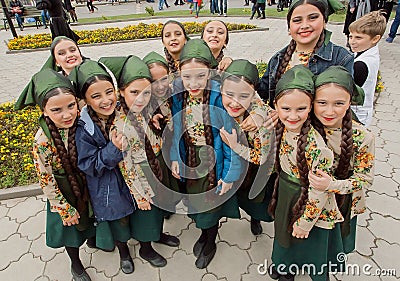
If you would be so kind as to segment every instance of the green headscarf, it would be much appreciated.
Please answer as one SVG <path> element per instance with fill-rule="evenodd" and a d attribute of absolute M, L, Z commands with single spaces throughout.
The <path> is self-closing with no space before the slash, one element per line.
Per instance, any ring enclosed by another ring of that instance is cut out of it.
<path fill-rule="evenodd" d="M 118 86 L 123 87 L 127 85 L 131 82 L 135 80 L 143 78 L 147 79 L 151 81 L 152 79 L 150 72 L 147 65 L 138 57 L 133 55 L 126 57 L 104 57 L 99 59 L 99 62 L 104 64 L 108 69 L 110 69 L 115 76 L 118 81 Z"/>
<path fill-rule="evenodd" d="M 316 77 L 315 82 L 315 89 L 323 85 L 331 83 L 337 84 L 345 88 L 349 92 L 351 96 L 352 104 L 357 105 L 363 105 L 365 96 L 363 89 L 355 84 L 354 80 L 351 74 L 347 70 L 347 69 L 341 66 L 331 66 L 323 72 Z"/>
<path fill-rule="evenodd" d="M 209 64 L 212 69 L 216 67 L 218 63 L 215 59 L 211 51 L 206 42 L 202 39 L 193 39 L 189 41 L 188 41 L 183 48 L 180 55 L 180 64 L 188 60 L 195 58 L 205 62 Z"/>
<path fill-rule="evenodd" d="M 314 95 L 315 91 L 314 84 L 314 74 L 306 67 L 302 65 L 297 65 L 292 68 L 286 71 L 278 82 L 276 86 L 276 97 L 278 97 L 280 93 L 286 90 L 291 89 L 297 89 L 302 90 L 311 94 Z"/>
<path fill-rule="evenodd" d="M 312 2 L 320 2 L 324 7 L 324 15 L 325 21 L 328 21 L 328 16 L 340 10 L 346 9 L 345 8 L 345 6 L 338 0 L 315 0 Z M 305 2 L 304 0 L 293 0 L 288 10 L 288 18 L 287 19 L 289 23 L 290 19 L 289 16 L 290 15 L 292 14 L 294 9 L 298 6 Z M 311 5 L 313 4 L 309 3 L 307 3 Z"/>
<path fill-rule="evenodd" d="M 259 82 L 259 75 L 257 67 L 253 64 L 247 60 L 241 59 L 237 59 L 239 60 L 234 60 L 225 71 L 222 75 L 222 81 L 223 81 L 229 77 L 232 76 L 244 77 L 251 82 L 255 89 L 257 89 Z"/>
<path fill-rule="evenodd" d="M 165 58 L 159 54 L 153 51 L 149 53 L 143 58 L 144 63 L 148 66 L 153 63 L 159 63 L 163 64 L 166 68 L 167 70 L 169 69 L 168 64 Z"/>
<path fill-rule="evenodd" d="M 38 105 L 43 111 L 43 101 L 47 93 L 56 88 L 65 88 L 70 89 L 75 94 L 74 88 L 69 79 L 61 74 L 51 69 L 44 69 L 34 75 L 29 83 L 24 89 L 18 99 L 14 106 L 17 111 L 27 106 L 34 105 Z"/>
<path fill-rule="evenodd" d="M 76 91 L 77 97 L 81 99 L 85 98 L 85 93 L 83 93 L 83 87 L 87 81 L 91 78 L 95 76 L 101 75 L 109 77 L 112 81 L 112 79 L 110 75 L 102 65 L 95 61 L 87 60 L 80 65 L 75 67 L 68 77 L 72 81 Z"/>

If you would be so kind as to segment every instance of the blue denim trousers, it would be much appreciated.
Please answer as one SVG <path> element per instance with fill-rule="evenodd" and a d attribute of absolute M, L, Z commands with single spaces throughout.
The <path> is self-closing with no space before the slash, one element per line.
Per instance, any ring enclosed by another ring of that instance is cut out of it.
<path fill-rule="evenodd" d="M 219 8 L 220 14 L 227 13 L 227 0 L 220 0 L 219 4 Z"/>
<path fill-rule="evenodd" d="M 398 5 L 397 5 L 395 17 L 390 29 L 389 37 L 394 38 L 396 37 L 396 35 L 398 28 L 400 24 L 400 4 Z"/>

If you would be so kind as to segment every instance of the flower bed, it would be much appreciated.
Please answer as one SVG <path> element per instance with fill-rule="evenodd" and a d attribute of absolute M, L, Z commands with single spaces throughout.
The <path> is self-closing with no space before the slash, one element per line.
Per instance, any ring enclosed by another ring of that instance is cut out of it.
<path fill-rule="evenodd" d="M 118 41 L 140 39 L 160 37 L 163 25 L 162 23 L 154 24 L 149 24 L 141 23 L 137 25 L 130 25 L 123 28 L 108 28 L 93 30 L 74 31 L 82 38 L 77 42 L 81 45 L 85 44 L 100 43 Z M 21 36 L 17 38 L 13 39 L 8 42 L 8 46 L 9 50 L 35 49 L 40 48 L 50 47 L 51 43 L 51 34 L 45 33 L 40 34 Z M 208 21 L 199 23 L 193 22 L 184 22 L 183 24 L 188 34 L 197 34 L 201 32 Z M 255 29 L 256 25 L 244 24 L 226 23 L 229 31 Z"/>

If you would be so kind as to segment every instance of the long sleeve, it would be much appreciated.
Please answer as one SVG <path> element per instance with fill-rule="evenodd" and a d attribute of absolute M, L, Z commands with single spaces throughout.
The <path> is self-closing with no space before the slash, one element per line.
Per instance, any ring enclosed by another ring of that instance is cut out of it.
<path fill-rule="evenodd" d="M 40 185 L 50 204 L 52 212 L 58 212 L 63 221 L 72 217 L 76 214 L 77 210 L 67 202 L 66 198 L 63 195 L 60 190 L 53 174 L 53 167 L 62 168 L 60 159 L 56 155 L 56 149 L 47 138 L 40 128 L 35 137 L 33 149 L 33 158 L 37 174 L 39 178 Z"/>

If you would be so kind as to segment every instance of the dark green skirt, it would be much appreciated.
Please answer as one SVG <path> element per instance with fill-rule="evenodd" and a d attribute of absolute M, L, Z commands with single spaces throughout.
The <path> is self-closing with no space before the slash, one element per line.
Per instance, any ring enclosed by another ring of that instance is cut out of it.
<path fill-rule="evenodd" d="M 340 225 L 344 251 L 347 254 L 353 252 L 355 249 L 356 230 L 357 222 L 357 216 L 356 216 L 351 219 L 352 194 L 346 194 L 348 195 L 343 195 L 345 196 L 343 205 L 339 208 L 344 218 L 344 220 Z"/>
<path fill-rule="evenodd" d="M 74 247 L 78 248 L 89 238 L 95 236 L 94 220 L 91 220 L 91 222 L 85 230 L 80 231 L 74 226 L 64 226 L 62 222 L 61 218 L 58 212 L 50 212 L 50 206 L 49 201 L 47 201 L 46 231 L 46 245 L 51 248 L 70 247 Z"/>
<path fill-rule="evenodd" d="M 240 218 L 240 215 L 238 203 L 236 195 L 232 190 L 221 196 L 226 196 L 228 199 L 217 207 L 205 212 L 196 212 L 195 207 L 198 203 L 199 199 L 197 197 L 196 202 L 191 202 L 191 199 L 189 195 L 189 204 L 193 207 L 189 207 L 191 214 L 188 215 L 196 222 L 196 227 L 202 229 L 207 229 L 217 225 L 222 217 L 235 218 Z M 196 172 L 199 179 L 191 180 L 187 180 L 186 187 L 188 194 L 197 194 L 206 192 L 209 185 L 208 174 L 207 170 L 203 170 L 197 165 Z M 195 146 L 196 158 L 196 164 L 200 164 L 200 159 L 208 159 L 209 157 L 206 150 L 200 150 L 201 146 Z M 215 193 L 216 187 L 214 187 L 210 193 L 204 195 L 204 201 L 211 205 L 214 200 L 218 200 L 220 195 Z M 206 169 L 209 168 L 202 166 Z"/>
<path fill-rule="evenodd" d="M 268 207 L 271 199 L 274 186 L 275 176 L 271 175 L 266 184 L 264 183 L 253 182 L 258 170 L 255 164 L 251 164 L 247 175 L 245 179 L 239 188 L 237 192 L 238 203 L 240 208 L 244 210 L 248 215 L 257 220 L 268 222 L 272 222 L 273 219 L 268 212 Z M 261 185 L 262 183 L 264 187 L 260 193 L 253 199 L 249 199 L 249 193 L 251 188 L 253 184 Z"/>
<path fill-rule="evenodd" d="M 298 179 L 290 176 L 281 171 L 279 179 L 278 200 L 275 215 L 275 237 L 273 247 L 272 260 L 276 267 L 280 265 L 287 270 L 281 270 L 287 272 L 291 265 L 293 268 L 306 269 L 304 273 L 309 274 L 313 280 L 323 280 L 325 281 L 329 263 L 333 266 L 329 270 L 340 272 L 344 270 L 344 262 L 340 257 L 340 253 L 343 253 L 343 247 L 340 230 L 340 226 L 333 229 L 324 229 L 317 227 L 312 228 L 307 239 L 299 239 L 292 237 L 288 230 L 291 216 L 291 210 L 300 195 L 300 187 Z"/>
<path fill-rule="evenodd" d="M 130 228 L 130 224 L 129 216 L 116 220 L 110 221 L 104 221 L 97 224 L 96 229 L 96 247 L 103 249 L 113 249 L 115 244 L 114 241 L 127 242 L 131 237 Z"/>
<path fill-rule="evenodd" d="M 130 215 L 131 237 L 141 242 L 145 242 L 158 241 L 163 228 L 164 215 L 164 211 L 155 206 L 156 205 L 151 204 L 151 210 L 143 210 L 137 209 L 134 213 Z"/>

